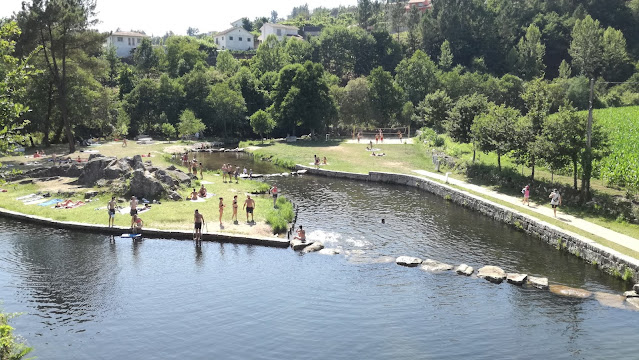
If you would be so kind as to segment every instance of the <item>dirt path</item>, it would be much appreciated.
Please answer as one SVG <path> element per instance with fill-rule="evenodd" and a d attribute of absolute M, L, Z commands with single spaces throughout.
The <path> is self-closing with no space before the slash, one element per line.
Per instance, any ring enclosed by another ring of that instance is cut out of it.
<path fill-rule="evenodd" d="M 559 209 L 557 212 L 557 219 L 583 230 L 593 234 L 624 247 L 635 251 L 639 251 L 639 239 L 634 238 L 592 223 L 574 216 L 562 213 Z M 545 216 L 554 217 L 552 208 L 543 205 L 537 204 L 531 201 L 529 206 L 524 206 L 521 202 L 522 198 L 507 195 L 479 186 L 471 184 L 455 179 L 449 178 L 448 183 L 507 202 L 510 204 L 538 213 Z M 424 170 L 412 170 L 418 174 L 430 178 L 442 181 L 446 181 L 446 176 L 442 174 L 429 172 Z"/>

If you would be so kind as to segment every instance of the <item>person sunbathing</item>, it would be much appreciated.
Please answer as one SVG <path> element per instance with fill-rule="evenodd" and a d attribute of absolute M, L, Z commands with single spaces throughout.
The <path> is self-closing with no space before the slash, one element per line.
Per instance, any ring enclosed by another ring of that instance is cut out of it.
<path fill-rule="evenodd" d="M 201 187 L 199 191 L 199 196 L 203 198 L 206 198 L 207 194 L 207 189 L 203 186 L 205 185 L 201 185 Z"/>
<path fill-rule="evenodd" d="M 190 200 L 198 200 L 198 193 L 195 189 L 194 187 L 193 190 L 191 194 L 190 195 Z"/>

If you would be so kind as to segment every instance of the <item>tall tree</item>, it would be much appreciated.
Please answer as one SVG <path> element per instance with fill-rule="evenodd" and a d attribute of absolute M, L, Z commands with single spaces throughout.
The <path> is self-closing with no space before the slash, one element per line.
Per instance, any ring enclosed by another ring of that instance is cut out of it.
<path fill-rule="evenodd" d="M 528 163 L 532 170 L 531 178 L 534 182 L 536 160 L 540 155 L 539 151 L 542 149 L 537 142 L 543 131 L 543 126 L 550 112 L 553 101 L 553 92 L 551 88 L 551 84 L 545 81 L 540 77 L 526 84 L 525 90 L 521 96 L 525 104 L 527 112 L 525 116 L 527 121 L 526 126 L 526 134 L 522 137 L 521 146 L 518 150 L 527 156 L 520 156 L 527 159 Z"/>
<path fill-rule="evenodd" d="M 221 127 L 225 138 L 229 137 L 229 128 L 234 132 L 242 126 L 241 122 L 246 120 L 246 105 L 241 93 L 233 89 L 226 83 L 219 83 L 212 86 L 209 96 L 206 100 L 210 109 L 207 124 L 209 129 Z"/>
<path fill-rule="evenodd" d="M 517 57 L 516 68 L 514 69 L 523 79 L 528 80 L 542 75 L 545 68 L 544 62 L 545 50 L 545 46 L 541 40 L 541 33 L 538 27 L 532 24 L 527 29 L 525 36 L 520 39 L 516 47 Z"/>
<path fill-rule="evenodd" d="M 178 125 L 178 132 L 180 136 L 185 137 L 189 137 L 194 135 L 198 133 L 202 133 L 206 128 L 201 119 L 197 118 L 192 110 L 186 109 L 188 110 L 184 110 L 180 116 L 180 121 Z"/>
<path fill-rule="evenodd" d="M 580 74 L 592 78 L 598 74 L 601 68 L 603 60 L 603 56 L 602 39 L 603 31 L 598 20 L 595 20 L 589 15 L 582 20 L 576 21 L 571 34 L 572 40 L 570 46 L 569 52 L 572 59 L 572 65 Z"/>
<path fill-rule="evenodd" d="M 402 60 L 396 68 L 396 80 L 398 84 L 406 93 L 410 101 L 415 105 L 422 101 L 427 94 L 433 92 L 439 87 L 437 74 L 438 70 L 436 64 L 431 60 L 429 56 L 419 49 L 410 58 Z"/>
<path fill-rule="evenodd" d="M 278 19 L 278 12 L 274 10 L 272 10 L 270 14 L 270 22 L 273 23 L 277 23 Z"/>
<path fill-rule="evenodd" d="M 354 129 L 356 126 L 370 127 L 372 123 L 372 115 L 371 102 L 369 94 L 369 85 L 366 77 L 361 77 L 349 81 L 344 90 L 340 95 L 338 99 L 339 109 L 339 116 L 340 122 L 343 126 Z"/>
<path fill-rule="evenodd" d="M 62 118 L 70 152 L 75 152 L 75 143 L 72 120 L 70 116 L 69 101 L 69 77 L 71 69 L 70 60 L 72 56 L 80 57 L 84 54 L 98 54 L 107 35 L 88 30 L 98 22 L 95 18 L 95 0 L 32 0 L 31 4 L 23 2 L 22 15 L 29 19 L 29 29 L 37 34 L 38 43 L 42 48 L 46 64 L 57 90 L 59 110 Z"/>
<path fill-rule="evenodd" d="M 401 87 L 393 81 L 391 74 L 380 67 L 376 67 L 371 73 L 368 78 L 369 84 L 369 92 L 371 100 L 374 117 L 376 121 L 376 126 L 383 127 L 389 127 L 401 113 L 404 102 L 404 93 Z"/>
<path fill-rule="evenodd" d="M 420 28 L 419 28 L 421 17 L 421 11 L 416 7 L 412 7 L 407 15 L 406 24 L 408 31 L 407 43 L 408 47 L 408 54 L 413 54 L 421 47 L 420 40 Z"/>
<path fill-rule="evenodd" d="M 251 67 L 258 77 L 261 77 L 264 73 L 272 71 L 278 72 L 289 63 L 289 59 L 284 47 L 275 35 L 269 35 L 264 42 L 260 45 L 256 51 L 256 55 L 252 59 L 252 63 Z"/>
<path fill-rule="evenodd" d="M 250 123 L 252 128 L 255 133 L 259 134 L 263 144 L 263 136 L 264 134 L 268 135 L 272 132 L 276 124 L 272 118 L 269 113 L 263 110 L 259 110 L 253 114 L 250 118 Z"/>
<path fill-rule="evenodd" d="M 151 42 L 148 38 L 144 38 L 139 46 L 135 49 L 134 56 L 134 62 L 139 73 L 144 75 L 148 75 L 151 71 L 159 65 L 159 59 L 157 55 L 154 51 Z"/>
<path fill-rule="evenodd" d="M 221 73 L 227 77 L 233 76 L 240 68 L 240 64 L 238 60 L 234 58 L 232 54 L 228 51 L 221 51 L 217 57 L 216 65 L 216 69 Z"/>
<path fill-rule="evenodd" d="M 475 117 L 485 113 L 487 111 L 489 103 L 486 97 L 477 93 L 473 93 L 475 94 L 462 96 L 455 104 L 448 115 L 448 119 L 444 124 L 446 131 L 453 140 L 463 143 L 471 143 L 473 138 L 471 130 Z M 473 149 L 473 163 L 475 160 L 475 149 Z"/>
<path fill-rule="evenodd" d="M 357 3 L 358 15 L 358 19 L 359 25 L 362 29 L 367 30 L 372 24 L 372 20 L 374 13 L 372 0 L 358 0 Z"/>
<path fill-rule="evenodd" d="M 447 71 L 451 69 L 454 61 L 454 56 L 453 56 L 449 41 L 445 40 L 442 44 L 440 48 L 439 62 L 439 66 L 442 70 Z"/>
<path fill-rule="evenodd" d="M 622 32 L 611 27 L 608 27 L 603 34 L 602 47 L 603 51 L 602 66 L 603 66 L 602 75 L 607 81 L 624 81 L 631 75 L 633 68 L 628 54 L 626 48 L 626 40 Z"/>
<path fill-rule="evenodd" d="M 477 116 L 471 128 L 472 129 L 473 139 L 477 147 L 482 151 L 487 152 L 494 151 L 498 157 L 498 170 L 501 171 L 501 157 L 514 149 L 515 141 L 516 127 L 520 114 L 518 110 L 501 105 L 491 105 L 486 113 Z"/>
<path fill-rule="evenodd" d="M 387 5 L 387 13 L 389 17 L 391 27 L 391 31 L 395 33 L 397 37 L 398 42 L 400 38 L 400 33 L 405 24 L 405 6 L 403 2 L 399 1 L 394 2 Z"/>
<path fill-rule="evenodd" d="M 445 91 L 437 90 L 436 92 L 426 95 L 424 99 L 419 104 L 416 109 L 416 113 L 415 120 L 428 127 L 433 128 L 436 132 L 440 133 L 444 130 L 444 125 L 447 121 L 453 106 L 453 100 L 447 95 Z"/>

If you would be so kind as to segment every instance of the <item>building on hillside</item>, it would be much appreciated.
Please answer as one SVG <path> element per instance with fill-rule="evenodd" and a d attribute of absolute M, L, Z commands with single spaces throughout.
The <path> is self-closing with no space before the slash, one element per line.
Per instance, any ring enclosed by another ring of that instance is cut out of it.
<path fill-rule="evenodd" d="M 405 5 L 406 12 L 410 12 L 412 8 L 416 8 L 421 12 L 423 13 L 428 10 L 432 8 L 432 1 L 430 0 L 409 0 L 406 6 Z"/>
<path fill-rule="evenodd" d="M 274 35 L 281 41 L 286 38 L 291 37 L 299 37 L 299 28 L 296 27 L 273 23 L 264 23 L 260 30 L 261 34 L 258 38 L 259 41 L 262 42 L 270 35 Z"/>
<path fill-rule="evenodd" d="M 300 30 L 300 32 L 304 38 L 315 37 L 320 36 L 322 30 L 322 26 L 303 26 Z"/>
<path fill-rule="evenodd" d="M 227 50 L 246 51 L 255 49 L 255 42 L 253 34 L 249 32 L 241 26 L 234 26 L 234 27 L 218 33 L 214 36 L 216 44 L 220 50 Z"/>
<path fill-rule="evenodd" d="M 243 18 L 242 18 L 240 19 L 239 19 L 231 23 L 231 26 L 234 27 L 243 27 Z"/>
<path fill-rule="evenodd" d="M 111 33 L 107 38 L 106 42 L 106 46 L 110 46 L 112 45 L 116 48 L 116 52 L 118 57 L 123 58 L 131 56 L 133 52 L 142 41 L 142 39 L 147 38 L 151 38 L 147 35 L 142 33 L 134 32 L 127 32 L 117 31 Z"/>

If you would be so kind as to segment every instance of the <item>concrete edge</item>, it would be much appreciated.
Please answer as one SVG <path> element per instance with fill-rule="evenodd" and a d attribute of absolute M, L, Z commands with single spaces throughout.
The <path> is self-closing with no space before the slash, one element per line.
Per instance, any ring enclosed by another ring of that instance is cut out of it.
<path fill-rule="evenodd" d="M 595 241 L 546 222 L 542 220 L 470 193 L 427 178 L 414 175 L 380 172 L 371 172 L 364 174 L 318 169 L 303 165 L 296 165 L 296 169 L 307 170 L 307 174 L 354 180 L 398 184 L 418 188 L 451 201 L 457 204 L 479 212 L 501 222 L 514 226 L 530 235 L 534 236 L 559 249 L 564 249 L 573 255 L 577 256 L 611 274 L 624 274 L 629 268 L 634 281 L 639 281 L 639 260 L 602 245 Z"/>
<path fill-rule="evenodd" d="M 103 225 L 79 223 L 80 222 L 59 221 L 38 216 L 21 213 L 2 208 L 0 208 L 0 216 L 4 217 L 51 227 L 95 233 L 101 233 L 109 235 L 118 235 L 129 232 L 130 228 L 118 226 L 111 228 Z M 213 241 L 223 243 L 228 243 L 254 245 L 272 247 L 287 248 L 291 245 L 288 239 L 282 239 L 274 237 L 248 236 L 237 234 L 231 234 L 216 232 L 203 232 L 202 236 L 202 240 L 207 241 Z M 142 233 L 146 237 L 154 237 L 166 239 L 187 240 L 193 240 L 193 232 L 184 230 L 165 230 L 149 228 L 145 228 Z"/>

